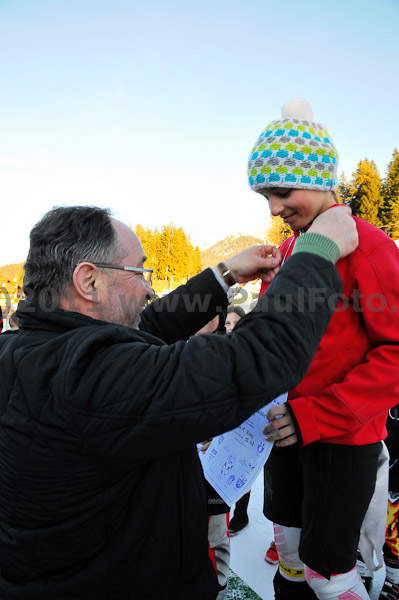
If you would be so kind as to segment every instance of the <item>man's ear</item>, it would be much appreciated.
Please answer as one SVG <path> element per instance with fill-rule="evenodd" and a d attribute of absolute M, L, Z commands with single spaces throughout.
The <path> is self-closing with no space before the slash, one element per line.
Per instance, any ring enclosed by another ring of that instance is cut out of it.
<path fill-rule="evenodd" d="M 73 283 L 76 294 L 88 302 L 92 302 L 97 304 L 100 303 L 99 290 L 99 286 L 101 279 L 100 271 L 92 263 L 85 262 L 77 265 L 73 275 Z"/>

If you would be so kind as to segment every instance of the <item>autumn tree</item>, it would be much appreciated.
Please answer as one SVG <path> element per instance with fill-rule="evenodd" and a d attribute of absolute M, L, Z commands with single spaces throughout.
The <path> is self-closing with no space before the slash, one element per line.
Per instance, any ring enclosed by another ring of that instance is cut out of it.
<path fill-rule="evenodd" d="M 169 226 L 164 226 L 157 236 L 157 262 L 156 267 L 154 270 L 155 279 L 165 279 L 169 281 L 174 275 L 174 268 L 172 264 L 171 251 L 173 232 L 172 226 L 168 225 Z"/>
<path fill-rule="evenodd" d="M 143 227 L 142 225 L 138 224 L 134 230 L 140 241 L 143 247 L 144 252 L 147 258 L 145 265 L 146 268 L 153 268 L 155 274 L 157 266 L 157 237 L 160 233 L 156 230 L 153 230 L 149 228 Z"/>
<path fill-rule="evenodd" d="M 190 239 L 181 227 L 177 227 L 172 223 L 164 226 L 159 230 L 157 229 L 153 230 L 137 225 L 135 232 L 142 243 L 144 251 L 147 257 L 146 266 L 154 269 L 154 278 L 158 280 L 165 280 L 169 281 L 186 279 L 200 272 L 202 267 L 199 248 L 193 246 Z"/>
<path fill-rule="evenodd" d="M 189 268 L 188 277 L 190 277 L 201 272 L 202 268 L 202 262 L 201 257 L 200 250 L 198 246 L 195 246 L 193 252 L 190 256 Z"/>
<path fill-rule="evenodd" d="M 266 237 L 267 241 L 271 244 L 277 246 L 281 246 L 282 242 L 292 235 L 292 231 L 288 225 L 284 223 L 283 218 L 276 216 L 277 217 L 272 216 L 271 226 L 267 232 Z"/>
<path fill-rule="evenodd" d="M 337 195 L 339 200 L 344 203 L 350 205 L 352 197 L 353 190 L 351 184 L 347 180 L 344 173 L 342 173 L 339 182 L 337 190 Z"/>
<path fill-rule="evenodd" d="M 349 202 L 353 215 L 360 217 L 378 227 L 382 226 L 379 214 L 382 203 L 381 189 L 382 185 L 381 179 L 374 161 L 366 158 L 359 162 L 350 182 L 351 190 L 351 194 Z"/>
<path fill-rule="evenodd" d="M 387 175 L 382 188 L 382 196 L 383 200 L 380 209 L 380 217 L 383 229 L 394 239 L 399 239 L 399 153 L 396 148 L 393 153 L 392 159 L 388 166 Z"/>

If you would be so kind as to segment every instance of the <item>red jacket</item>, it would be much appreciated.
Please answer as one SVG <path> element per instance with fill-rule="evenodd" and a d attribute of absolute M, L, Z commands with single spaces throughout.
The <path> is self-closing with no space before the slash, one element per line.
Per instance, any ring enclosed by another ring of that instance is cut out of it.
<path fill-rule="evenodd" d="M 359 234 L 359 246 L 352 254 L 338 261 L 337 267 L 344 285 L 343 295 L 321 342 L 311 366 L 301 383 L 288 394 L 288 401 L 300 429 L 303 445 L 316 441 L 352 445 L 362 445 L 379 441 L 386 437 L 387 409 L 399 403 L 399 250 L 391 239 L 383 232 L 362 219 L 354 216 Z M 295 234 L 281 245 L 282 257 L 289 258 L 299 233 Z M 261 294 L 266 290 L 267 284 L 261 286 Z"/>

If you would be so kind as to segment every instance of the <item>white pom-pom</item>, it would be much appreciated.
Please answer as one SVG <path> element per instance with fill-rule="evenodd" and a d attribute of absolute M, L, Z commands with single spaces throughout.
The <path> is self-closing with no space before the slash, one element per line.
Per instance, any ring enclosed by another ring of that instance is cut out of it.
<path fill-rule="evenodd" d="M 310 105 L 305 99 L 301 98 L 292 98 L 285 103 L 282 108 L 282 118 L 292 118 L 303 119 L 311 121 L 313 120 L 313 113 L 312 109 Z"/>

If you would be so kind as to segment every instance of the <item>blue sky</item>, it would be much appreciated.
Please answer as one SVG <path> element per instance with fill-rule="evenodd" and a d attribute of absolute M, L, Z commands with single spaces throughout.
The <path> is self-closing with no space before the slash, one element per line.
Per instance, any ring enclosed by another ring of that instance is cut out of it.
<path fill-rule="evenodd" d="M 314 0 L 285 2 L 220 0 L 185 1 L 85 0 L 0 0 L 0 191 L 2 214 L 0 265 L 22 261 L 27 254 L 29 229 L 54 204 L 92 204 L 111 207 L 125 223 L 155 227 L 172 222 L 183 228 L 200 247 L 237 232 L 259 234 L 268 228 L 268 211 L 263 198 L 249 190 L 246 177 L 247 158 L 256 138 L 269 121 L 279 117 L 282 103 L 295 96 L 305 97 L 313 108 L 315 120 L 326 125 L 340 154 L 339 172 L 350 176 L 361 158 L 374 159 L 383 177 L 395 147 L 399 146 L 398 100 L 399 96 L 397 25 L 399 21 L 399 0 L 338 0 L 324 3 Z"/>

